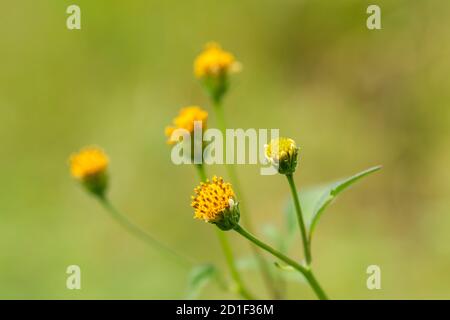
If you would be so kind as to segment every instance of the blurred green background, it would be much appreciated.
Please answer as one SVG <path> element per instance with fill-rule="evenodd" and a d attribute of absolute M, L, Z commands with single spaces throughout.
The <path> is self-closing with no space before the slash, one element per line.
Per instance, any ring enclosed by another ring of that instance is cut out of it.
<path fill-rule="evenodd" d="M 182 106 L 198 104 L 210 110 L 208 102 L 192 72 L 192 61 L 208 40 L 218 41 L 244 64 L 243 73 L 233 76 L 232 88 L 225 101 L 228 121 L 235 128 L 281 128 L 281 134 L 293 137 L 304 148 L 296 179 L 298 186 L 313 185 L 349 175 L 379 163 L 385 167 L 344 194 L 324 215 L 313 240 L 314 267 L 317 276 L 332 298 L 353 299 L 450 298 L 450 196 L 450 145 L 450 78 L 450 2 L 441 0 L 358 1 L 267 0 L 253 1 L 187 1 L 25 0 L 1 3 L 0 32 L 0 174 L 0 298 L 114 298 L 160 299 L 184 297 L 188 272 L 123 231 L 69 175 L 67 161 L 70 153 L 93 143 L 102 146 L 111 157 L 111 199 L 137 223 L 168 244 L 201 262 L 212 262 L 226 269 L 212 226 L 193 220 L 189 199 L 197 179 L 193 167 L 172 165 L 163 131 Z M 282 210 L 288 198 L 289 187 L 281 176 L 260 176 L 258 165 L 239 166 L 249 210 L 261 236 L 264 224 L 283 224 Z M 382 8 L 382 31 L 369 31 L 366 27 L 366 7 L 374 2 Z M 82 8 L 82 31 L 66 30 L 66 7 L 75 3 Z M 366 287 L 366 268 L 375 263 L 382 269 L 382 290 L 369 291 Z M 66 290 L 66 268 L 73 263 L 82 269 L 82 290 Z M 306 299 L 315 297 L 305 284 L 290 283 L 287 298 Z M 229 234 L 237 256 L 249 256 L 251 248 L 236 234 Z M 265 297 L 260 276 L 248 271 L 243 277 L 252 290 Z M 235 298 L 210 284 L 200 298 Z M 210 174 L 225 172 L 221 166 L 208 168 Z M 300 257 L 300 239 L 290 255 Z M 210 112 L 210 127 L 216 123 Z"/>

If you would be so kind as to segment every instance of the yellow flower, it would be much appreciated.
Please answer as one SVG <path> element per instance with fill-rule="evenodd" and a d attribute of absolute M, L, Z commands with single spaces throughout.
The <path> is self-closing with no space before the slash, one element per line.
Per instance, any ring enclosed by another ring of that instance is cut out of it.
<path fill-rule="evenodd" d="M 225 183 L 222 178 L 214 176 L 211 182 L 208 179 L 206 183 L 202 183 L 194 189 L 196 195 L 192 197 L 192 201 L 191 205 L 195 210 L 194 218 L 200 219 L 216 225 L 223 230 L 229 230 L 233 228 L 238 224 L 240 216 L 238 205 L 235 200 L 235 195 L 230 183 Z"/>
<path fill-rule="evenodd" d="M 103 172 L 107 169 L 109 162 L 108 158 L 104 151 L 96 147 L 88 147 L 83 149 L 79 153 L 73 154 L 70 158 L 70 162 L 71 172 L 73 177 L 79 179 L 83 179 L 89 176 L 97 174 Z"/>
<path fill-rule="evenodd" d="M 216 76 L 230 72 L 235 72 L 239 70 L 240 64 L 236 61 L 234 56 L 230 53 L 223 50 L 219 44 L 214 42 L 211 42 L 206 45 L 204 50 L 196 59 L 194 63 L 194 73 L 197 78 L 201 78 L 208 75 Z"/>
<path fill-rule="evenodd" d="M 288 138 L 279 138 L 277 139 L 273 139 L 269 144 L 265 146 L 265 156 L 273 166 L 277 168 L 278 172 L 281 174 L 291 174 L 295 171 L 297 164 L 298 153 L 299 149 L 296 145 L 295 140 Z"/>
<path fill-rule="evenodd" d="M 73 177 L 82 182 L 87 189 L 97 195 L 102 195 L 106 189 L 107 185 L 107 176 L 106 172 L 110 161 L 104 151 L 97 147 L 86 147 L 79 152 L 72 155 L 69 160 L 71 173 Z"/>
<path fill-rule="evenodd" d="M 168 138 L 168 143 L 173 144 L 177 142 L 170 139 L 173 132 L 177 129 L 184 129 L 188 131 L 192 134 L 194 131 L 194 121 L 201 121 L 202 129 L 205 130 L 208 116 L 208 112 L 204 110 L 197 106 L 190 106 L 181 109 L 178 116 L 173 120 L 173 126 L 168 126 L 165 130 L 165 134 Z"/>

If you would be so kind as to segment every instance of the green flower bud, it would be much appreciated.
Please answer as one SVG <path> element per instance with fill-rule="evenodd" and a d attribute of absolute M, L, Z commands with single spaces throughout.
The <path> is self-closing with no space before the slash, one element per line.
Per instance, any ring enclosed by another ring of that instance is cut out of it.
<path fill-rule="evenodd" d="M 265 155 L 269 162 L 277 169 L 278 173 L 286 175 L 292 174 L 295 172 L 297 164 L 299 148 L 296 145 L 295 141 L 289 138 L 280 138 L 274 139 L 269 144 L 265 146 Z"/>
<path fill-rule="evenodd" d="M 218 43 L 211 42 L 206 45 L 202 53 L 195 59 L 194 66 L 194 74 L 201 82 L 207 92 L 215 103 L 219 104 L 227 91 L 229 86 L 228 76 L 232 73 L 239 72 L 241 69 L 241 65 L 230 52 L 224 51 Z"/>
<path fill-rule="evenodd" d="M 74 154 L 70 157 L 70 167 L 72 176 L 81 182 L 84 187 L 90 192 L 97 196 L 103 197 L 107 189 L 108 183 L 108 176 L 107 171 L 109 160 L 104 151 L 97 147 L 88 147 L 83 149 L 79 152 Z"/>

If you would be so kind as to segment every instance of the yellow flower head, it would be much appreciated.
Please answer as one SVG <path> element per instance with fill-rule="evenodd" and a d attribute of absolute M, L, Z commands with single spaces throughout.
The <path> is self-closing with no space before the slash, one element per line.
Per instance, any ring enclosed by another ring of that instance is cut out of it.
<path fill-rule="evenodd" d="M 196 59 L 194 63 L 194 73 L 197 78 L 201 78 L 209 75 L 216 76 L 230 72 L 234 72 L 239 71 L 240 64 L 236 61 L 234 56 L 230 53 L 223 50 L 219 44 L 214 42 L 211 42 L 206 45 L 204 50 Z"/>
<path fill-rule="evenodd" d="M 197 106 L 190 106 L 181 109 L 178 116 L 173 120 L 173 126 L 169 126 L 165 128 L 165 133 L 168 138 L 168 143 L 172 144 L 177 142 L 170 139 L 173 132 L 177 129 L 184 129 L 188 131 L 192 134 L 194 131 L 194 121 L 201 121 L 202 129 L 205 130 L 208 116 L 208 112 L 204 110 Z"/>
<path fill-rule="evenodd" d="M 104 151 L 99 148 L 95 147 L 89 147 L 82 149 L 79 153 L 73 154 L 70 158 L 70 167 L 72 176 L 77 179 L 83 179 L 90 176 L 105 172 L 109 164 L 109 160 L 107 156 Z"/>
<path fill-rule="evenodd" d="M 109 162 L 107 155 L 100 148 L 94 147 L 88 147 L 83 149 L 79 152 L 74 154 L 70 157 L 70 168 L 72 176 L 78 180 L 80 180 L 87 190 L 98 196 L 103 196 L 106 190 L 108 182 L 107 170 Z"/>
<path fill-rule="evenodd" d="M 200 219 L 206 222 L 213 223 L 223 230 L 229 230 L 236 226 L 239 221 L 240 214 L 239 212 L 238 205 L 235 201 L 235 196 L 230 183 L 225 183 L 222 178 L 214 176 L 211 182 L 207 179 L 206 183 L 202 183 L 194 189 L 196 195 L 192 197 L 192 201 L 191 205 L 195 210 L 194 218 Z"/>
<path fill-rule="evenodd" d="M 279 138 L 277 139 L 273 139 L 269 144 L 265 146 L 265 156 L 273 166 L 277 168 L 278 172 L 281 174 L 291 174 L 295 171 L 297 164 L 298 153 L 299 149 L 296 145 L 295 140 L 288 138 Z"/>

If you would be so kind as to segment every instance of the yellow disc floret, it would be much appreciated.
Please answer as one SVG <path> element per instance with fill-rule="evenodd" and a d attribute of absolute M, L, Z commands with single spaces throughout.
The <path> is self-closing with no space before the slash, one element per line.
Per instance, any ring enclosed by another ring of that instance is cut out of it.
<path fill-rule="evenodd" d="M 208 222 L 215 223 L 222 219 L 224 212 L 232 206 L 234 206 L 234 193 L 230 183 L 225 183 L 222 178 L 214 176 L 211 182 L 208 179 L 206 183 L 202 183 L 194 189 L 196 195 L 192 197 L 192 201 L 191 206 L 195 209 L 195 213 L 194 217 Z"/>
<path fill-rule="evenodd" d="M 204 131 L 206 128 L 206 124 L 208 116 L 208 112 L 204 110 L 197 106 L 188 106 L 180 110 L 179 114 L 173 121 L 173 126 L 169 126 L 165 128 L 165 133 L 168 138 L 168 143 L 171 144 L 175 143 L 176 141 L 171 140 L 171 136 L 173 132 L 177 129 L 184 129 L 188 131 L 192 134 L 194 131 L 194 121 L 201 121 L 201 127 Z"/>
<path fill-rule="evenodd" d="M 194 63 L 194 73 L 197 78 L 201 78 L 210 75 L 215 76 L 229 72 L 237 71 L 239 69 L 239 65 L 232 54 L 223 50 L 219 44 L 214 42 L 211 42 L 206 45 L 204 50 L 196 59 Z"/>
<path fill-rule="evenodd" d="M 275 139 L 270 142 L 271 143 L 267 145 L 265 152 L 266 152 L 266 157 L 269 158 L 279 158 L 285 153 L 289 153 L 296 149 L 296 144 L 294 140 L 289 138 L 278 138 L 280 139 Z"/>
<path fill-rule="evenodd" d="M 79 152 L 74 154 L 70 157 L 70 165 L 71 173 L 74 178 L 82 180 L 99 174 L 103 174 L 106 170 L 110 161 L 104 151 L 97 147 L 86 147 Z"/>

